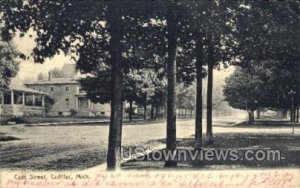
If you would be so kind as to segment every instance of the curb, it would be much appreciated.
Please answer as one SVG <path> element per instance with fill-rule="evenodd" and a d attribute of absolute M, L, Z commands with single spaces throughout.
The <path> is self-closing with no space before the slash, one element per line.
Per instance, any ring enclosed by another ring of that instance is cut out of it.
<path fill-rule="evenodd" d="M 24 124 L 24 126 L 50 126 L 55 125 L 53 126 L 58 125 L 56 126 L 72 125 L 79 124 L 77 125 L 88 124 L 105 124 L 110 122 L 108 121 L 84 121 L 82 122 L 61 122 L 45 123 L 36 123 L 28 124 Z"/>

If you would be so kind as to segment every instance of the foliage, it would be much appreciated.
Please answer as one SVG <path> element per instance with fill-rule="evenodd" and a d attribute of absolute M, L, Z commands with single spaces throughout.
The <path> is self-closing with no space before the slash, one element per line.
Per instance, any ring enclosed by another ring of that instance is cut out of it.
<path fill-rule="evenodd" d="M 72 117 L 76 117 L 77 113 L 77 110 L 73 109 L 70 109 L 70 116 Z"/>
<path fill-rule="evenodd" d="M 195 96 L 196 94 L 195 87 L 196 86 L 192 85 L 188 87 L 187 87 L 181 84 L 182 85 L 177 85 L 177 89 L 178 93 L 177 98 L 177 106 L 178 108 L 191 109 L 193 110 L 195 107 Z"/>
<path fill-rule="evenodd" d="M 283 62 L 298 61 L 299 57 L 300 41 L 299 43 L 300 25 L 300 4 L 296 2 L 281 2 L 283 3 L 260 1 L 245 1 L 238 9 L 236 16 L 236 30 L 234 31 L 234 35 L 237 39 L 236 51 L 238 54 L 237 63 L 243 66 L 251 66 L 251 62 L 255 61 L 276 60 Z"/>
<path fill-rule="evenodd" d="M 258 101 L 262 95 L 261 94 L 261 90 L 259 90 L 260 86 L 260 81 L 257 75 L 249 74 L 249 71 L 245 69 L 237 69 L 231 76 L 226 79 L 226 84 L 224 88 L 224 96 L 225 96 L 224 100 L 227 101 L 229 105 L 235 108 L 252 111 L 256 109 L 257 107 Z"/>
<path fill-rule="evenodd" d="M 2 42 L 0 40 L 0 89 L 6 89 L 9 87 L 11 79 L 12 78 L 15 76 L 16 76 L 18 69 L 18 62 L 16 59 L 18 54 L 14 48 L 10 43 Z"/>
<path fill-rule="evenodd" d="M 271 60 L 269 61 L 252 62 L 251 67 L 243 68 L 244 69 L 238 68 L 233 75 L 226 79 L 226 85 L 224 89 L 225 100 L 229 102 L 229 105 L 235 108 L 243 109 L 245 110 L 250 109 L 254 110 L 259 107 L 266 108 L 286 109 L 290 108 L 291 104 L 291 98 L 288 94 L 290 90 L 294 90 L 296 92 L 295 99 L 295 105 L 299 105 L 300 93 L 300 64 L 296 62 L 285 63 L 277 61 Z"/>
<path fill-rule="evenodd" d="M 127 100 L 128 101 L 135 101 L 137 102 L 143 99 L 144 95 L 152 96 L 154 92 L 153 80 L 150 79 L 150 72 L 145 70 L 134 70 L 124 76 L 122 90 L 123 88 L 123 101 Z M 92 100 L 92 102 L 101 103 L 106 103 L 110 101 L 111 91 L 111 78 L 110 71 L 106 70 L 102 71 L 98 71 L 97 77 L 88 76 L 80 80 L 82 87 L 87 93 L 88 98 Z"/>

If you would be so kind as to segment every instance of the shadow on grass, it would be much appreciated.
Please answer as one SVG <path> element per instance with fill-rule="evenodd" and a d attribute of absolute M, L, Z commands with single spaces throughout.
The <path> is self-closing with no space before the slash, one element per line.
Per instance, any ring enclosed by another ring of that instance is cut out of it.
<path fill-rule="evenodd" d="M 251 124 L 250 124 L 246 121 L 239 123 L 234 125 L 234 127 L 238 127 L 255 128 L 266 127 L 270 128 L 274 127 L 278 128 L 279 127 L 292 127 L 293 125 L 290 121 L 286 120 L 271 120 L 265 119 L 267 120 L 262 119 L 261 120 L 257 120 Z M 295 127 L 300 127 L 300 125 L 299 123 L 295 123 Z"/>
<path fill-rule="evenodd" d="M 10 141 L 17 140 L 21 140 L 18 138 L 10 136 L 6 136 L 6 135 L 0 133 L 0 142 Z"/>
<path fill-rule="evenodd" d="M 185 159 L 182 155 L 178 162 L 178 167 L 175 169 L 220 169 L 253 168 L 283 168 L 281 167 L 291 168 L 300 167 L 300 136 L 285 134 L 254 134 L 232 133 L 220 133 L 215 135 L 214 145 L 208 145 L 204 144 L 203 151 L 204 155 L 209 150 L 215 152 L 225 152 L 236 151 L 237 157 L 233 160 L 228 153 L 226 158 L 219 160 L 215 156 L 212 161 L 206 160 L 203 156 L 194 160 L 192 160 L 190 155 L 187 154 Z M 162 169 L 164 165 L 164 157 L 159 160 L 153 160 L 153 155 L 155 159 L 159 158 L 157 151 L 151 153 L 143 159 L 133 160 L 123 164 L 122 168 L 127 170 L 136 169 Z M 187 152 L 193 152 L 194 138 L 185 138 L 177 143 L 177 149 L 181 151 L 184 150 Z M 255 152 L 247 155 L 253 158 L 253 160 L 246 160 L 245 155 L 247 151 L 251 151 Z M 279 150 L 281 156 L 279 156 L 271 152 Z M 263 161 L 261 150 L 263 150 L 265 157 Z M 254 158 L 256 153 L 259 155 L 258 159 Z M 159 140 L 162 144 L 165 140 Z"/>

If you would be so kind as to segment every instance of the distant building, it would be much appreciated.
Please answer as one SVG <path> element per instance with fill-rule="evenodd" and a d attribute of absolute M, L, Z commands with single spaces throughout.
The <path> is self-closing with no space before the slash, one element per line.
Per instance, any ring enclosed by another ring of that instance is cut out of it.
<path fill-rule="evenodd" d="M 46 115 L 51 116 L 68 116 L 72 115 L 81 116 L 110 116 L 110 104 L 96 104 L 91 102 L 86 96 L 86 91 L 81 90 L 79 82 L 77 80 L 78 78 L 76 73 L 74 64 L 67 64 L 62 68 L 63 76 L 59 78 L 54 78 L 50 73 L 47 80 L 39 80 L 35 82 L 29 83 L 25 83 L 25 86 L 30 89 L 41 92 L 47 93 L 49 97 L 53 100 L 53 105 L 49 110 Z"/>

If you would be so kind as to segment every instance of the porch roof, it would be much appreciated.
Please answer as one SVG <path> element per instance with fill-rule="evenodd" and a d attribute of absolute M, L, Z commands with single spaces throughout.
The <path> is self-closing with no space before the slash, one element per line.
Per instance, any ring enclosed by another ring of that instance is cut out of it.
<path fill-rule="evenodd" d="M 65 84 L 76 84 L 80 85 L 79 84 L 78 80 L 71 78 L 53 78 L 50 80 L 40 80 L 38 81 L 25 83 L 25 85 L 50 85 Z"/>
<path fill-rule="evenodd" d="M 49 95 L 48 93 L 44 92 L 31 89 L 23 87 L 12 87 L 8 90 L 12 91 L 10 90 L 16 91 L 28 93 L 35 94 L 45 95 Z"/>

